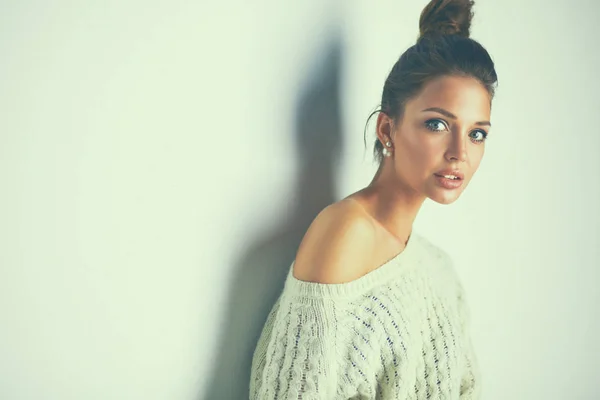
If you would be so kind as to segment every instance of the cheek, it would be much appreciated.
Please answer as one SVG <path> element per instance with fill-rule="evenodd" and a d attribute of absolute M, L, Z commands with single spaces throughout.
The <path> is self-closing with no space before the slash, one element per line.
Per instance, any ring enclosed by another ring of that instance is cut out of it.
<path fill-rule="evenodd" d="M 430 175 L 435 169 L 439 167 L 444 153 L 444 145 L 442 141 L 438 140 L 432 135 L 420 134 L 414 131 L 413 134 L 406 138 L 401 145 L 398 161 L 400 165 L 400 169 L 404 171 L 410 171 L 410 175 L 417 175 L 421 177 Z"/>
<path fill-rule="evenodd" d="M 437 140 L 434 135 L 421 134 L 416 136 L 410 145 L 408 157 L 413 165 L 419 165 L 421 169 L 434 168 L 439 165 L 444 153 L 444 144 L 442 140 Z"/>
<path fill-rule="evenodd" d="M 484 153 L 484 145 L 475 145 L 475 146 L 472 150 L 470 155 L 469 156 L 470 164 L 473 171 L 473 173 L 477 170 L 482 160 Z"/>

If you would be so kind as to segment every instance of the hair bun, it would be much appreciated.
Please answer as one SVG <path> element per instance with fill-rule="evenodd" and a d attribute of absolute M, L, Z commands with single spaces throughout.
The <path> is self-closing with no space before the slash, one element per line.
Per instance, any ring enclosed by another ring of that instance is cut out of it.
<path fill-rule="evenodd" d="M 469 0 L 431 0 L 423 10 L 420 17 L 419 23 L 420 35 L 419 39 L 426 36 L 449 35 L 457 35 L 469 38 L 471 21 L 473 15 L 472 8 L 475 1 Z"/>

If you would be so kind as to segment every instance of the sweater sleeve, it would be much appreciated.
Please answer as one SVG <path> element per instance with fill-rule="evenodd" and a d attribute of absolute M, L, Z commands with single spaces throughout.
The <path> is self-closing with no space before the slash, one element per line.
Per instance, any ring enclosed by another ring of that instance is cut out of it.
<path fill-rule="evenodd" d="M 337 330 L 335 302 L 331 299 L 284 293 L 270 313 L 260 338 L 258 346 L 264 346 L 259 353 L 263 356 L 253 361 L 250 392 L 250 400 L 298 399 L 309 400 L 334 399 L 338 383 L 338 361 L 336 342 Z"/>
<path fill-rule="evenodd" d="M 471 337 L 470 330 L 470 309 L 466 300 L 464 289 L 459 282 L 459 294 L 458 301 L 462 333 L 464 340 L 465 348 L 464 352 L 465 362 L 465 369 L 461 380 L 460 395 L 460 400 L 478 400 L 481 396 L 481 377 L 478 363 Z"/>

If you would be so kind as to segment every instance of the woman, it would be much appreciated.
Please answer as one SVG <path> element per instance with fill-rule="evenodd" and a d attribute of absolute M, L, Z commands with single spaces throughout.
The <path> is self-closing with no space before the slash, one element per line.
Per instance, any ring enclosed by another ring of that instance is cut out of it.
<path fill-rule="evenodd" d="M 420 20 L 420 38 L 397 61 L 385 82 L 376 128 L 377 138 L 374 151 L 381 165 L 369 186 L 323 209 L 308 228 L 292 264 L 282 293 L 268 316 L 253 356 L 250 389 L 250 399 L 479 399 L 481 391 L 480 373 L 469 334 L 469 311 L 462 286 L 447 253 L 414 232 L 411 226 L 426 197 L 443 204 L 453 203 L 464 190 L 480 164 L 490 127 L 491 104 L 497 80 L 493 62 L 486 50 L 469 36 L 473 2 L 465 0 L 433 0 L 423 10 Z"/>

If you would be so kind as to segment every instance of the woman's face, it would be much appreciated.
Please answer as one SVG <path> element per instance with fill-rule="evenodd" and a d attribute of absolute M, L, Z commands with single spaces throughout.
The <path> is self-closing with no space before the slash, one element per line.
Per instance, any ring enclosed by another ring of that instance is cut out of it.
<path fill-rule="evenodd" d="M 484 153 L 485 139 L 490 129 L 489 121 L 491 112 L 490 95 L 481 83 L 474 78 L 449 76 L 443 76 L 427 83 L 419 95 L 407 102 L 404 116 L 392 133 L 393 156 L 387 160 L 393 162 L 399 179 L 414 190 L 439 203 L 448 204 L 456 200 L 468 184 L 478 168 Z M 459 180 L 443 178 L 442 175 L 460 175 Z"/>

